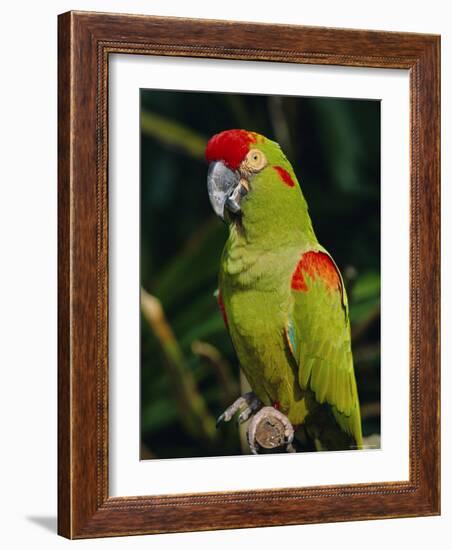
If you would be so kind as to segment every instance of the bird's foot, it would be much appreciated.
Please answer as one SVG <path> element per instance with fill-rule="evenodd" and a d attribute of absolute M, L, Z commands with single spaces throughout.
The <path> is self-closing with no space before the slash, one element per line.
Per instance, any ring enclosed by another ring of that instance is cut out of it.
<path fill-rule="evenodd" d="M 240 411 L 240 413 L 237 419 L 237 423 L 240 424 L 247 420 L 257 411 L 262 407 L 262 403 L 253 392 L 247 392 L 242 396 L 235 400 L 218 418 L 216 422 L 217 426 L 222 422 L 229 422 L 236 413 Z"/>
<path fill-rule="evenodd" d="M 294 433 L 294 429 L 287 416 L 280 411 L 271 406 L 267 406 L 260 409 L 253 417 L 248 427 L 247 434 L 249 444 L 252 453 L 257 454 L 261 451 L 267 451 L 285 448 L 285 452 L 296 452 L 293 445 Z"/>

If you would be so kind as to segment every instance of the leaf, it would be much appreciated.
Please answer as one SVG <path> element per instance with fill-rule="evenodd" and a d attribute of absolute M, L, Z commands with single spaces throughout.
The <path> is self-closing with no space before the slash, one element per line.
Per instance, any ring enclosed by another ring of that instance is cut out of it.
<path fill-rule="evenodd" d="M 142 133 L 153 137 L 164 144 L 181 150 L 192 157 L 199 159 L 203 159 L 207 138 L 179 123 L 154 113 L 143 111 L 141 115 L 141 129 Z"/>
<path fill-rule="evenodd" d="M 153 293 L 163 302 L 167 313 L 184 298 L 207 284 L 215 285 L 221 253 L 226 237 L 226 227 L 212 217 L 187 243 L 181 251 L 165 267 L 156 277 L 152 289 Z"/>
<path fill-rule="evenodd" d="M 357 279 L 356 283 L 353 288 L 353 299 L 358 301 L 375 298 L 380 296 L 380 275 L 376 272 L 367 272 L 362 275 Z"/>

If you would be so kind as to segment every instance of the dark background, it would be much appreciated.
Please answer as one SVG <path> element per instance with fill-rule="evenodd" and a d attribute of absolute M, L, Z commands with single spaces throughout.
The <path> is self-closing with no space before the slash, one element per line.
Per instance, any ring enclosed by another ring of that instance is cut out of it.
<path fill-rule="evenodd" d="M 355 367 L 362 412 L 364 436 L 378 445 L 380 430 L 380 101 L 141 90 L 141 286 L 147 293 L 142 300 L 141 341 L 141 459 L 241 454 L 246 451 L 234 422 L 215 430 L 215 419 L 240 393 L 239 368 L 214 297 L 220 256 L 227 234 L 227 228 L 212 212 L 207 195 L 204 147 L 212 135 L 226 129 L 241 128 L 257 132 L 279 142 L 294 168 L 308 204 L 315 231 L 320 242 L 331 253 L 343 274 L 349 297 Z"/>

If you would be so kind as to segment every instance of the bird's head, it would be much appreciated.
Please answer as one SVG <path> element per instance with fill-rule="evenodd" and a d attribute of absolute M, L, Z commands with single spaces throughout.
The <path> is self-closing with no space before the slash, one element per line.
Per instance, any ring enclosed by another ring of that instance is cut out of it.
<path fill-rule="evenodd" d="M 257 133 L 239 129 L 222 131 L 210 139 L 206 148 L 206 158 L 209 164 L 207 180 L 209 198 L 214 211 L 219 217 L 229 222 L 254 218 L 283 217 L 299 203 L 301 198 L 304 203 L 296 177 L 290 164 L 280 147 L 279 144 Z"/>
<path fill-rule="evenodd" d="M 222 131 L 210 139 L 206 148 L 206 158 L 209 164 L 207 181 L 209 198 L 215 213 L 233 227 L 239 227 L 249 243 L 258 243 L 267 246 L 270 237 L 273 245 L 290 243 L 295 240 L 316 241 L 305 200 L 292 167 L 281 149 L 279 144 L 257 133 L 239 129 Z"/>

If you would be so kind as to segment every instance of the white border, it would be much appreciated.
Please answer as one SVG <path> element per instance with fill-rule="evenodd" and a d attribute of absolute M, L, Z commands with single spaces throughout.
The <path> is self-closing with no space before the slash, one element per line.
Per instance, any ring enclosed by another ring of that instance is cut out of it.
<path fill-rule="evenodd" d="M 291 487 L 351 483 L 407 480 L 409 475 L 409 288 L 409 90 L 408 71 L 253 62 L 122 55 L 110 56 L 110 149 L 109 153 L 110 247 L 110 491 L 111 496 L 164 494 Z M 139 88 L 173 89 L 381 99 L 382 103 L 382 363 L 382 450 L 277 455 L 155 460 L 139 461 L 139 189 Z"/>

